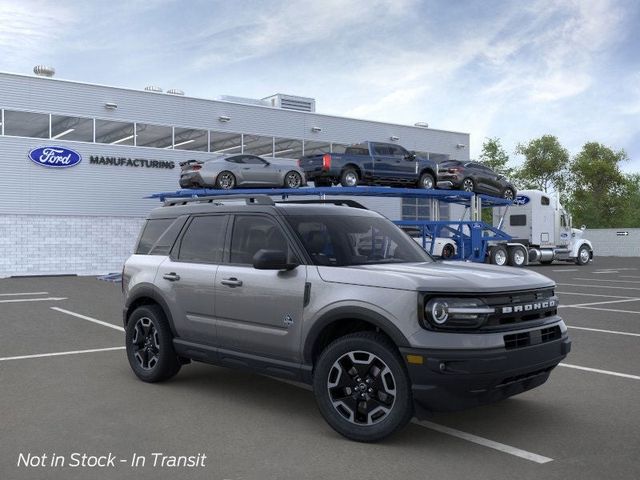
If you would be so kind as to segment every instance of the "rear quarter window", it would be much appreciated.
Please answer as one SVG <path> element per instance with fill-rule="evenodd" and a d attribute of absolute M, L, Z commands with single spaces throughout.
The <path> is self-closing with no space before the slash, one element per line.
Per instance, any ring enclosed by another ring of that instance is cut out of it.
<path fill-rule="evenodd" d="M 152 219 L 148 220 L 143 228 L 135 253 L 144 255 L 149 254 L 150 250 L 160 237 L 174 221 L 173 217 L 168 219 Z"/>

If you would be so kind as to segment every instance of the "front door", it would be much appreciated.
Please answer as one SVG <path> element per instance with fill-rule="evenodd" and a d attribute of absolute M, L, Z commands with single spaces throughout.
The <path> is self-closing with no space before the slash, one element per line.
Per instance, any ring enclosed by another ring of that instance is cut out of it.
<path fill-rule="evenodd" d="M 257 270 L 252 265 L 253 256 L 259 249 L 282 250 L 288 253 L 290 260 L 295 259 L 290 240 L 282 226 L 272 216 L 257 215 L 236 215 L 233 223 L 228 258 L 218 269 L 216 277 L 216 303 L 215 310 L 219 348 L 295 362 L 300 362 L 299 350 L 306 276 L 306 268 L 303 264 L 289 271 Z"/>
<path fill-rule="evenodd" d="M 228 215 L 207 215 L 194 217 L 188 222 L 184 233 L 175 245 L 170 256 L 159 266 L 157 284 L 167 299 L 172 299 L 169 303 L 177 334 L 181 338 L 199 343 L 214 344 L 216 335 L 215 328 L 215 278 L 222 255 L 228 219 Z"/>

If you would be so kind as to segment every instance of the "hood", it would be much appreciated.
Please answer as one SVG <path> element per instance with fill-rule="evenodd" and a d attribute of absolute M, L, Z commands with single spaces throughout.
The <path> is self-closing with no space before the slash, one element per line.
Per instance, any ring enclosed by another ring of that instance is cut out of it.
<path fill-rule="evenodd" d="M 386 264 L 355 266 L 346 268 L 318 266 L 319 274 L 324 281 L 356 285 L 419 291 L 481 293 L 511 291 L 548 287 L 556 285 L 551 279 L 527 269 L 491 265 L 457 261 L 445 261 L 441 262 L 398 264 Z"/>

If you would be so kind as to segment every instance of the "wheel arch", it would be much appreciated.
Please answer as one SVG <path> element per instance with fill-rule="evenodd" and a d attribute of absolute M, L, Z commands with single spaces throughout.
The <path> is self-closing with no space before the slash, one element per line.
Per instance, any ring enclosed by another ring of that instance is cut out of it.
<path fill-rule="evenodd" d="M 359 180 L 363 180 L 363 173 L 361 167 L 354 163 L 350 162 L 346 164 L 341 168 L 341 175 L 346 169 L 351 168 L 355 170 L 358 176 Z"/>
<path fill-rule="evenodd" d="M 177 335 L 171 311 L 167 303 L 152 285 L 141 285 L 134 288 L 134 289 L 129 295 L 124 307 L 123 316 L 123 326 L 126 328 L 131 313 L 137 308 L 144 305 L 156 305 L 161 308 L 169 324 L 172 333 L 176 338 Z"/>
<path fill-rule="evenodd" d="M 430 167 L 425 167 L 420 170 L 418 178 L 422 176 L 423 174 L 428 173 L 434 178 L 434 185 L 437 181 L 437 176 L 434 170 Z"/>
<path fill-rule="evenodd" d="M 389 319 L 378 313 L 362 307 L 339 307 L 322 315 L 313 325 L 307 335 L 303 347 L 303 361 L 308 365 L 313 365 L 323 348 L 334 340 L 349 333 L 360 331 L 376 331 L 384 334 L 398 347 L 408 347 L 409 343 L 406 337 Z"/>

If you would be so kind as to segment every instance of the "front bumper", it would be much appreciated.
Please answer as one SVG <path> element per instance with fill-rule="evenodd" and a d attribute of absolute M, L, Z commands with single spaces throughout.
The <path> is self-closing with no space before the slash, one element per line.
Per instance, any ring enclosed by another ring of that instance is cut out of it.
<path fill-rule="evenodd" d="M 537 387 L 547 380 L 552 369 L 566 357 L 571 348 L 571 342 L 566 334 L 557 340 L 546 343 L 510 350 L 504 348 L 479 350 L 429 350 L 410 348 L 400 348 L 411 379 L 414 400 L 419 406 L 428 411 L 452 411 L 492 403 Z M 423 364 L 411 363 L 407 362 L 407 354 L 423 358 Z"/>

